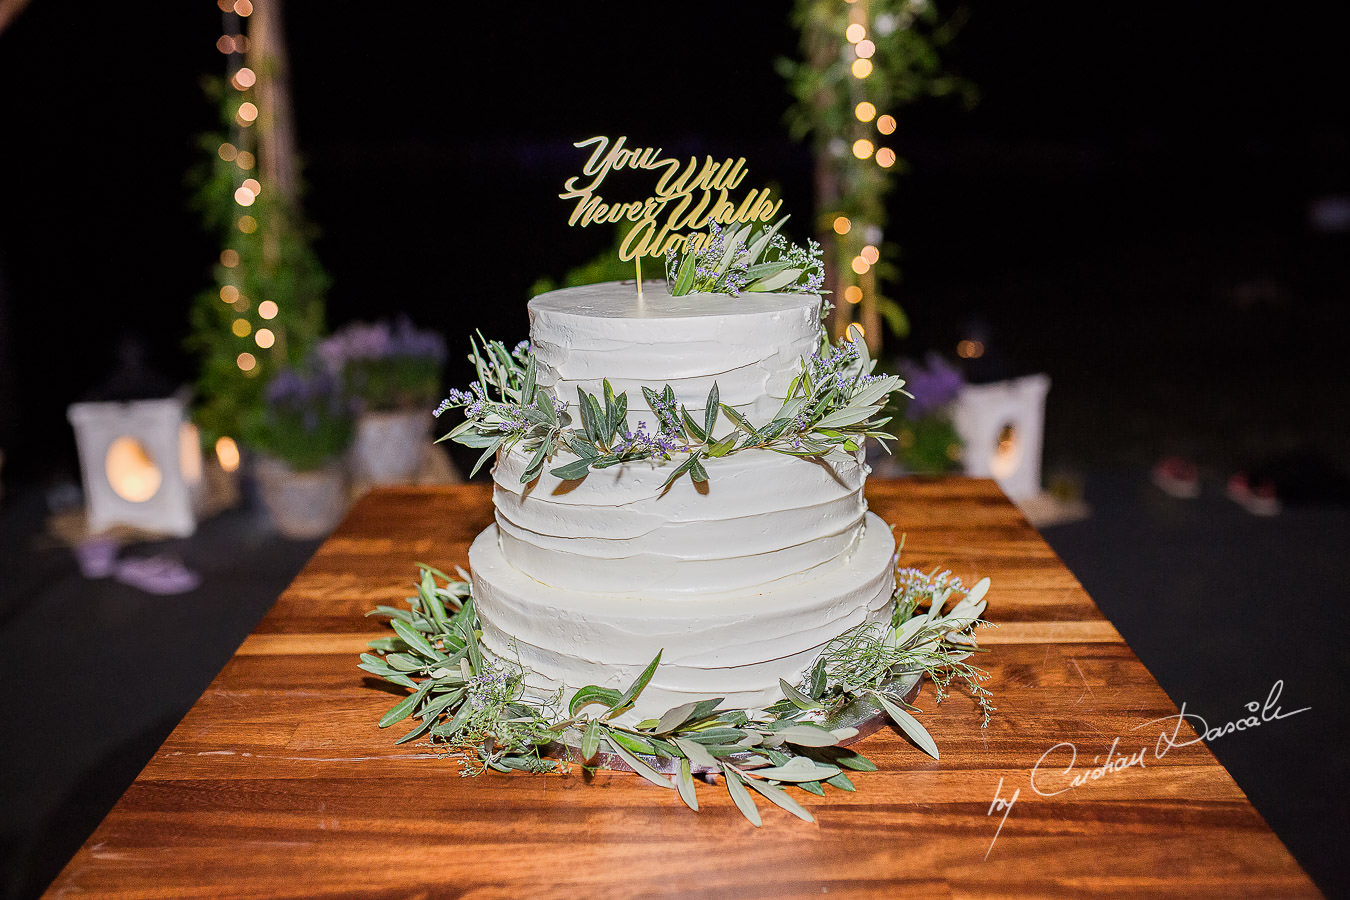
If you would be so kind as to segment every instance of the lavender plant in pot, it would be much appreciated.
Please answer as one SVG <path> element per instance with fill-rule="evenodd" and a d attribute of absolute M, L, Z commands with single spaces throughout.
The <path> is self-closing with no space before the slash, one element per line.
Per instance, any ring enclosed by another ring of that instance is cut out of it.
<path fill-rule="evenodd" d="M 348 504 L 347 476 L 344 456 L 351 445 L 354 431 L 354 409 L 340 381 L 320 365 L 310 364 L 301 369 L 282 369 L 266 386 L 263 405 L 249 431 L 249 444 L 259 452 L 256 473 L 262 499 L 278 532 L 289 538 L 310 539 L 327 535 L 342 519 Z"/>
<path fill-rule="evenodd" d="M 445 342 L 437 332 L 415 328 L 405 316 L 391 323 L 387 320 L 371 324 L 359 322 L 349 324 L 320 343 L 318 352 L 330 371 L 340 378 L 359 407 L 352 458 L 355 478 L 362 484 L 412 483 L 417 474 L 433 420 L 430 411 L 441 395 L 441 372 L 446 356 Z"/>

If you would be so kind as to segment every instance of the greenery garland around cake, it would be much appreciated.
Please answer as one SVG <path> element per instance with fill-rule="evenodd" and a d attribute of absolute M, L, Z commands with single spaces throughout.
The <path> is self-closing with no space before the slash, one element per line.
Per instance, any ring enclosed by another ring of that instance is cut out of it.
<path fill-rule="evenodd" d="M 470 475 L 498 453 L 519 446 L 533 455 L 520 479 L 523 484 L 535 480 L 555 454 L 566 447 L 578 458 L 549 471 L 564 480 L 584 479 L 590 471 L 639 460 L 666 461 L 683 454 L 682 462 L 671 470 L 666 488 L 686 473 L 695 483 L 709 480 L 703 462 L 753 448 L 806 457 L 825 456 L 833 452 L 857 451 L 868 436 L 884 442 L 893 436 L 880 429 L 890 420 L 881 414 L 892 393 L 903 393 L 903 379 L 892 375 L 875 375 L 864 343 L 842 340 L 833 347 L 823 341 L 820 352 L 801 360 L 799 372 L 790 384 L 784 404 L 768 423 L 758 426 L 721 400 L 714 382 L 699 422 L 666 384 L 660 391 L 644 385 L 641 390 L 658 423 L 652 433 L 642 421 L 635 432 L 629 428 L 627 392 L 616 394 L 606 378 L 600 398 L 580 389 L 575 420 L 566 401 L 553 397 L 537 383 L 537 361 L 527 341 L 508 351 L 501 341 L 479 339 L 471 339 L 470 357 L 478 376 L 468 390 L 453 390 L 434 412 L 437 417 L 452 409 L 463 409 L 466 419 L 441 438 L 483 450 Z M 731 427 L 718 436 L 716 432 L 724 418 Z"/>
<path fill-rule="evenodd" d="M 660 652 L 626 690 L 594 686 L 581 687 L 564 707 L 561 694 L 541 701 L 526 696 L 524 667 L 485 652 L 467 575 L 454 579 L 423 565 L 418 592 L 403 609 L 382 605 L 367 615 L 389 616 L 395 635 L 371 641 L 359 668 L 412 692 L 378 722 L 384 728 L 411 718 L 421 720 L 397 742 L 426 737 L 458 756 L 465 776 L 487 771 L 568 772 L 567 749 L 586 766 L 599 764 L 601 754 L 612 754 L 653 785 L 676 791 L 685 804 L 697 811 L 696 775 L 713 782 L 720 776 L 736 806 L 753 825 L 761 824 L 755 793 L 807 822 L 814 817 L 787 789 L 793 787 L 822 796 L 828 787 L 854 791 L 849 773 L 875 770 L 875 765 L 845 743 L 858 734 L 855 727 L 825 727 L 831 718 L 849 707 L 883 713 L 922 750 L 937 759 L 939 748 L 910 711 L 899 686 L 926 674 L 936 686 L 936 701 L 941 703 L 953 681 L 963 682 L 981 709 L 986 726 L 994 709 L 982 682 L 988 674 L 966 660 L 977 650 L 973 629 L 983 625 L 987 577 L 968 589 L 947 571 L 898 570 L 894 612 L 890 621 L 862 624 L 830 641 L 798 684 L 779 680 L 784 698 L 763 710 L 721 709 L 721 697 L 687 703 L 634 725 L 621 722 L 662 662 Z M 656 770 L 658 766 L 672 768 L 669 777 Z"/>

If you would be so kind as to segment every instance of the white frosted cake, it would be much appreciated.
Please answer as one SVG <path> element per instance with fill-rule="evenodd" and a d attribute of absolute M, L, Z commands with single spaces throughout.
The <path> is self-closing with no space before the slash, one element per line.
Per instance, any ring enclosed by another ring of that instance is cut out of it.
<path fill-rule="evenodd" d="M 542 698 L 562 689 L 564 702 L 581 685 L 625 689 L 660 650 L 662 663 L 627 719 L 647 719 L 695 698 L 726 697 L 726 708 L 764 708 L 782 697 L 778 679 L 797 683 L 828 641 L 864 621 L 890 621 L 895 543 L 888 525 L 868 512 L 862 490 L 868 470 L 861 455 L 838 452 L 826 459 L 751 449 L 703 461 L 709 480 L 678 479 L 663 491 L 663 484 L 685 456 L 676 452 L 670 461 L 636 461 L 591 471 L 583 480 L 563 481 L 547 471 L 576 459 L 562 450 L 536 481 L 520 483 L 531 453 L 518 447 L 499 455 L 494 471 L 495 522 L 470 547 L 473 591 L 485 649 L 525 667 L 528 692 Z M 672 298 L 662 283 L 645 284 L 641 302 L 631 282 L 558 290 L 530 301 L 531 343 L 538 365 L 538 384 L 576 410 L 579 389 L 599 395 L 607 378 L 615 393 L 627 392 L 629 428 L 656 429 L 656 418 L 640 388 L 668 386 L 698 421 L 714 381 L 722 402 L 762 426 L 778 411 L 803 358 L 820 349 L 819 296 L 793 293 L 698 294 Z"/>

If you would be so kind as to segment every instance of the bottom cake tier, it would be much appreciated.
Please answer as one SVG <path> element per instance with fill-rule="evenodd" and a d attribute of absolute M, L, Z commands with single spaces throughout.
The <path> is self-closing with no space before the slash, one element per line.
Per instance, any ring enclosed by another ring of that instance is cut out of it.
<path fill-rule="evenodd" d="M 809 581 L 676 597 L 650 597 L 568 591 L 543 584 L 516 570 L 503 555 L 495 524 L 479 535 L 469 550 L 475 601 L 482 628 L 482 645 L 494 655 L 525 667 L 527 694 L 542 700 L 561 691 L 564 705 L 577 688 L 588 685 L 625 689 L 659 651 L 663 662 L 625 721 L 655 717 L 680 704 L 699 698 L 725 697 L 727 708 L 761 709 L 781 698 L 780 678 L 796 684 L 829 641 L 860 623 L 889 620 L 894 586 L 894 538 L 887 524 L 868 512 L 863 535 L 850 553 L 835 560 Z"/>

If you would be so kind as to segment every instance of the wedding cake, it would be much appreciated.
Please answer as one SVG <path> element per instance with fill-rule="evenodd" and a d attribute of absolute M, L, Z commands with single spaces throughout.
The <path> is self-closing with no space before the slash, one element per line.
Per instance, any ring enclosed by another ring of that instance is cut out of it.
<path fill-rule="evenodd" d="M 723 697 L 727 708 L 761 709 L 782 698 L 779 679 L 797 684 L 829 640 L 862 623 L 891 621 L 895 541 L 888 526 L 868 510 L 862 493 L 868 469 L 861 450 L 802 456 L 753 448 L 702 461 L 708 478 L 667 480 L 685 453 L 592 469 L 583 479 L 565 480 L 550 472 L 578 458 L 563 447 L 538 477 L 522 483 L 533 454 L 517 445 L 499 452 L 493 474 L 495 522 L 477 537 L 469 552 L 474 598 L 486 651 L 523 668 L 527 693 L 541 699 L 561 692 L 563 704 L 582 685 L 625 689 L 660 651 L 662 663 L 625 720 L 649 719 L 690 700 Z M 654 410 L 641 388 L 669 386 L 693 419 L 701 421 L 714 382 L 722 404 L 759 426 L 778 412 L 805 359 L 821 350 L 820 296 L 798 293 L 670 294 L 663 283 L 646 283 L 640 298 L 633 283 L 593 285 L 545 293 L 529 302 L 530 342 L 540 387 L 575 411 L 583 393 L 600 396 L 606 384 L 628 398 L 627 427 L 632 440 L 657 441 L 669 410 Z"/>

